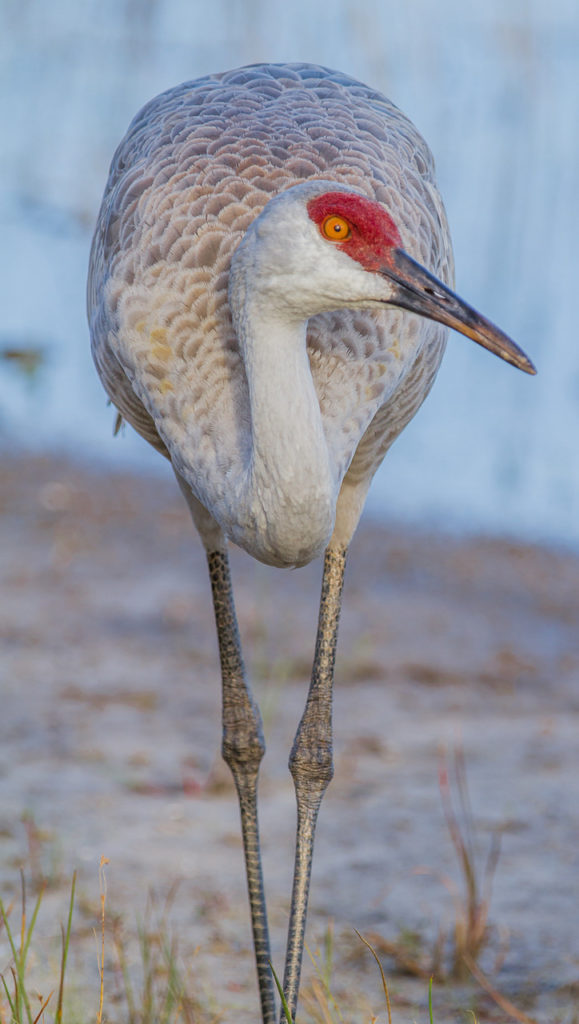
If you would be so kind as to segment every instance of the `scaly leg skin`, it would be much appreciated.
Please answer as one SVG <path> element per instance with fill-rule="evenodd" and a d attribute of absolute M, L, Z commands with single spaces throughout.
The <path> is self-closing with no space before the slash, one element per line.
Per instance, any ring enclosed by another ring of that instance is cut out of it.
<path fill-rule="evenodd" d="M 248 888 L 263 1024 L 274 1024 L 276 1016 L 267 915 L 262 871 L 257 808 L 257 784 L 259 767 L 265 751 L 261 717 L 246 680 L 232 591 L 228 557 L 226 549 L 207 553 L 212 590 L 222 672 L 223 722 L 222 754 L 233 775 L 239 799 Z"/>
<path fill-rule="evenodd" d="M 294 781 L 297 803 L 297 827 L 294 875 L 283 988 L 292 1019 L 295 1019 L 298 998 L 316 822 L 323 795 L 333 775 L 332 726 L 332 693 L 336 645 L 347 549 L 340 547 L 326 549 L 324 564 L 316 646 L 310 686 L 305 709 L 297 731 L 290 756 L 289 765 Z"/>

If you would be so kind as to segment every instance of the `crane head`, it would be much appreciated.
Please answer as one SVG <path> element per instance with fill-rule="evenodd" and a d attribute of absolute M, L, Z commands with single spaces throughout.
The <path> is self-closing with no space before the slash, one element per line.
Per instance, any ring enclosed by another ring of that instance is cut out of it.
<path fill-rule="evenodd" d="M 357 193 L 341 190 L 325 191 L 308 201 L 307 210 L 310 219 L 317 227 L 321 238 L 329 245 L 338 249 L 372 275 L 378 275 L 388 283 L 388 298 L 382 299 L 383 303 L 405 309 L 450 327 L 473 340 L 501 358 L 529 374 L 536 373 L 534 365 L 522 350 L 503 332 L 466 303 L 442 282 L 405 252 L 397 226 L 384 206 Z"/>

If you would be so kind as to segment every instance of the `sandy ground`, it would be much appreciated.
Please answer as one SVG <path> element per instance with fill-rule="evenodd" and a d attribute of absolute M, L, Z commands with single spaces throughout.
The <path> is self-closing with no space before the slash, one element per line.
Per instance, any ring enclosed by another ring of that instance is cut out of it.
<path fill-rule="evenodd" d="M 82 1020 L 95 1020 L 99 977 L 92 928 L 99 923 L 99 857 L 108 856 L 107 921 L 123 931 L 127 961 L 138 959 L 134 934 L 152 888 L 162 900 L 178 881 L 168 918 L 199 1005 L 196 1020 L 258 1021 L 235 796 L 219 756 L 220 735 L 217 657 L 204 556 L 176 487 L 162 481 L 82 470 L 55 459 L 4 458 L 0 468 L 1 672 L 0 759 L 0 887 L 5 900 L 18 892 L 18 865 L 23 862 L 27 879 L 42 871 L 50 881 L 37 927 L 40 942 L 58 936 L 72 871 L 79 870 L 69 984 Z M 488 539 L 456 540 L 434 534 L 365 525 L 351 547 L 336 677 L 336 774 L 321 811 L 307 941 L 315 951 L 334 922 L 334 993 L 344 1002 L 346 1019 L 361 1022 L 385 1011 L 377 968 L 352 929 L 398 945 L 428 973 L 437 936 L 447 934 L 443 960 L 448 967 L 456 905 L 452 891 L 463 892 L 462 876 L 442 810 L 439 774 L 441 751 L 464 750 L 479 874 L 495 834 L 502 838 L 489 915 L 489 937 L 479 962 L 495 987 L 543 1024 L 579 1022 L 579 558 L 572 554 Z M 265 719 L 268 749 L 261 776 L 262 831 L 275 963 L 282 968 L 292 858 L 294 803 L 286 759 L 303 704 L 313 647 L 320 564 L 293 573 L 270 570 L 234 551 L 234 582 L 246 658 Z M 473 982 L 435 985 L 436 1024 L 472 1019 L 464 1011 L 473 1008 L 480 1022 L 512 1020 Z M 390 985 L 394 1022 L 427 1021 L 427 984 L 381 950 Z M 105 994 L 108 1020 L 124 1021 L 112 940 L 107 933 Z M 38 974 L 53 968 L 57 951 L 34 954 Z M 305 1022 L 313 970 L 305 965 Z M 2 970 L 9 961 L 6 943 L 0 934 Z"/>

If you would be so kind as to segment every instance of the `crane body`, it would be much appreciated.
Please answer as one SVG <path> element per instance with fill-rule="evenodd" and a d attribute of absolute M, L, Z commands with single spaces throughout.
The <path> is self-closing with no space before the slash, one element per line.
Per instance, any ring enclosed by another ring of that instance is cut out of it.
<path fill-rule="evenodd" d="M 309 64 L 253 66 L 188 82 L 153 99 L 134 119 L 113 160 L 93 242 L 88 291 L 88 311 L 94 359 L 107 393 L 124 419 L 171 462 L 207 552 L 220 650 L 223 691 L 223 748 L 239 793 L 251 910 L 264 1024 L 275 1018 L 257 816 L 257 775 L 264 748 L 260 717 L 245 676 L 227 562 L 228 540 L 263 562 L 278 567 L 300 566 L 325 553 L 317 644 L 308 699 L 289 761 L 299 802 L 296 859 L 284 987 L 292 1015 L 296 1010 L 315 825 L 320 802 L 332 774 L 331 712 L 333 669 L 346 552 L 362 510 L 371 479 L 393 441 L 412 418 L 429 391 L 444 353 L 448 325 L 529 373 L 535 368 L 513 342 L 454 294 L 452 248 L 429 149 L 407 118 L 380 94 L 343 74 Z"/>

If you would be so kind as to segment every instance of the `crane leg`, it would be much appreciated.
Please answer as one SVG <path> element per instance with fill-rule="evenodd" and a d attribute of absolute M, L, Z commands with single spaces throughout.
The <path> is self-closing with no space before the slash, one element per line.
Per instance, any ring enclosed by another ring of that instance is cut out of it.
<path fill-rule="evenodd" d="M 294 874 L 284 977 L 284 992 L 293 1021 L 296 1012 L 301 969 L 316 822 L 323 795 L 333 775 L 332 726 L 332 707 L 334 664 L 347 549 L 341 547 L 327 548 L 325 554 L 316 646 L 310 686 L 305 709 L 296 734 L 289 761 L 290 771 L 294 780 L 297 803 L 297 826 Z"/>
<path fill-rule="evenodd" d="M 244 850 L 255 954 L 262 1012 L 263 1024 L 274 1024 L 276 1015 L 273 981 L 270 965 L 271 958 L 267 914 L 261 860 L 257 806 L 257 784 L 259 768 L 265 749 L 260 712 L 253 698 L 246 679 L 234 604 L 227 550 L 217 550 L 207 554 L 211 582 L 220 656 L 222 677 L 223 722 L 222 753 L 232 772 L 239 799 Z"/>

